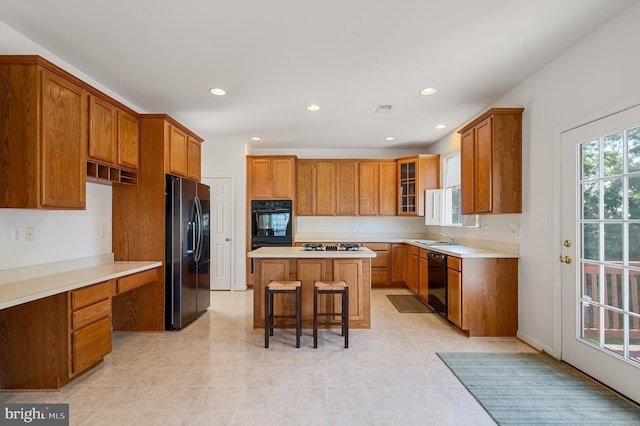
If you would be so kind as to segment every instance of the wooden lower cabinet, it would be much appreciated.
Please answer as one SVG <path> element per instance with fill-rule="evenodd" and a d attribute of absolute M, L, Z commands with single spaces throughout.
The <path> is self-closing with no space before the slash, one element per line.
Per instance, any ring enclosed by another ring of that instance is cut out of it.
<path fill-rule="evenodd" d="M 158 281 L 160 268 L 145 271 L 66 292 L 0 310 L 0 389 L 58 389 L 79 375 L 101 362 L 112 350 L 112 319 L 118 310 L 111 302 L 118 299 L 113 296 L 124 297 L 153 286 L 147 285 Z M 129 315 L 136 315 L 135 310 L 143 317 L 145 308 L 126 303 Z"/>
<path fill-rule="evenodd" d="M 420 293 L 419 292 L 419 255 L 420 249 L 414 246 L 408 246 L 408 268 L 407 285 L 410 290 L 416 294 Z"/>
<path fill-rule="evenodd" d="M 516 336 L 518 325 L 518 259 L 506 258 L 464 258 L 448 257 L 448 319 L 471 337 L 478 336 Z"/>
<path fill-rule="evenodd" d="M 371 284 L 373 288 L 378 287 L 384 287 L 389 285 L 391 281 L 391 243 L 364 243 L 363 246 L 368 248 L 376 253 L 376 257 L 371 260 Z"/>
<path fill-rule="evenodd" d="M 395 286 L 406 286 L 408 278 L 407 268 L 408 264 L 408 245 L 403 243 L 393 243 L 391 246 L 391 284 Z"/>
<path fill-rule="evenodd" d="M 418 270 L 418 290 L 417 295 L 423 300 L 428 303 L 428 263 L 427 250 L 423 249 L 419 249 L 419 257 L 418 261 L 419 265 Z"/>

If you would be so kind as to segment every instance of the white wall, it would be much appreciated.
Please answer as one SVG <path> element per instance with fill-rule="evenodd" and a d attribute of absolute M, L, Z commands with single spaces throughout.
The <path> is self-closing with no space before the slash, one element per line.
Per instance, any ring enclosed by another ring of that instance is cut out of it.
<path fill-rule="evenodd" d="M 112 216 L 111 187 L 87 182 L 86 210 L 68 211 L 53 210 L 47 211 L 20 209 L 0 209 L 0 270 L 15 268 L 43 263 L 88 257 L 112 252 Z M 11 243 L 10 228 L 33 227 L 35 231 L 34 241 Z"/>
<path fill-rule="evenodd" d="M 637 54 L 637 44 L 640 39 L 640 3 L 626 11 L 488 107 L 524 107 L 523 124 L 523 213 L 520 217 L 519 320 L 519 336 L 526 341 L 557 356 L 560 356 L 560 292 L 560 264 L 557 259 L 560 254 L 561 231 L 559 221 L 560 132 L 615 112 L 627 106 L 640 103 L 640 58 Z M 508 229 L 508 222 L 514 220 L 514 215 L 503 216 L 482 216 L 481 221 L 503 230 Z M 432 148 L 432 152 L 447 152 L 459 145 L 459 138 L 452 133 Z M 547 221 L 547 229 L 539 229 L 540 221 Z"/>
<path fill-rule="evenodd" d="M 245 229 L 246 183 L 245 163 L 246 149 L 244 141 L 234 141 L 236 142 L 213 140 L 207 140 L 202 144 L 201 159 L 202 178 L 221 177 L 230 177 L 232 182 L 232 196 L 233 212 L 232 225 L 233 229 L 232 240 L 231 266 L 232 290 L 243 290 L 247 288 L 246 281 L 245 258 L 246 254 L 245 247 L 246 233 Z"/>

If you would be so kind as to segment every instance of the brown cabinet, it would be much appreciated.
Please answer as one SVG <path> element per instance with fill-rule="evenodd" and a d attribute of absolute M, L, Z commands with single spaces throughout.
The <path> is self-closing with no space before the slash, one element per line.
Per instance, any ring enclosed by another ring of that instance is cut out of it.
<path fill-rule="evenodd" d="M 461 269 L 462 260 L 454 257 L 448 257 L 448 267 L 447 288 L 448 292 L 447 297 L 447 307 L 448 319 L 459 328 L 463 329 L 467 325 L 462 323 L 462 284 L 462 267 Z"/>
<path fill-rule="evenodd" d="M 117 139 L 118 135 L 117 120 L 117 108 L 111 104 L 95 96 L 90 96 L 89 107 L 89 143 L 88 158 L 110 164 L 115 164 L 117 161 Z"/>
<path fill-rule="evenodd" d="M 521 213 L 522 158 L 522 108 L 493 108 L 486 112 L 461 130 L 461 182 L 462 214 L 511 213 Z"/>
<path fill-rule="evenodd" d="M 336 162 L 336 214 L 341 216 L 358 215 L 358 204 L 359 182 L 358 167 L 359 165 L 357 161 L 341 160 Z"/>
<path fill-rule="evenodd" d="M 418 290 L 417 295 L 424 301 L 428 303 L 428 264 L 427 249 L 419 249 L 419 257 L 418 264 L 419 262 L 418 285 Z"/>
<path fill-rule="evenodd" d="M 440 155 L 435 155 L 421 155 L 410 157 L 405 157 L 397 160 L 399 192 L 399 204 L 398 215 L 409 216 L 424 216 L 425 189 L 437 189 L 440 185 Z"/>
<path fill-rule="evenodd" d="M 399 285 L 406 286 L 408 277 L 407 271 L 408 259 L 408 245 L 403 243 L 393 243 L 391 246 L 391 283 L 394 285 Z"/>
<path fill-rule="evenodd" d="M 137 118 L 121 110 L 118 110 L 118 153 L 117 164 L 122 167 L 134 170 L 138 170 L 139 158 L 139 126 Z"/>
<path fill-rule="evenodd" d="M 170 125 L 169 152 L 169 173 L 181 176 L 187 176 L 188 170 L 188 151 L 189 137 L 184 131 L 173 125 Z"/>
<path fill-rule="evenodd" d="M 408 246 L 408 264 L 407 285 L 410 290 L 415 294 L 419 294 L 419 280 L 420 276 L 419 271 L 419 255 L 420 249 L 414 246 Z"/>
<path fill-rule="evenodd" d="M 85 178 L 88 130 L 88 94 L 72 77 L 48 62 L 36 56 L 0 56 L 0 95 L 4 101 L 0 103 L 0 180 L 0 208 L 85 209 Z"/>
<path fill-rule="evenodd" d="M 518 328 L 518 260 L 502 258 L 460 258 L 448 256 L 448 316 L 449 320 L 470 336 L 516 336 Z"/>
<path fill-rule="evenodd" d="M 181 163 L 180 158 L 175 161 L 172 157 L 176 150 L 180 151 L 181 135 L 185 135 L 184 141 L 188 144 L 191 137 L 201 144 L 202 139 L 172 118 L 162 114 L 145 114 L 140 116 L 140 151 L 145 153 L 139 157 L 139 178 L 137 186 L 128 186 L 114 185 L 112 194 L 113 200 L 112 216 L 113 232 L 112 247 L 116 261 L 165 259 L 165 232 L 159 232 L 166 227 L 165 196 L 166 174 L 176 170 L 175 165 Z M 113 322 L 114 330 L 123 331 L 164 331 L 164 305 L 164 265 L 159 272 L 160 279 L 118 295 L 113 299 Z M 188 168 L 188 162 L 182 162 L 185 173 Z"/>
<path fill-rule="evenodd" d="M 391 243 L 364 243 L 363 246 L 370 249 L 376 253 L 376 257 L 371 260 L 371 283 L 372 287 L 379 287 L 388 286 L 391 281 Z"/>
<path fill-rule="evenodd" d="M 89 134 L 87 168 L 87 178 L 98 183 L 109 183 L 136 184 L 139 152 L 139 141 L 138 122 L 137 118 L 120 109 L 113 103 L 95 95 L 91 95 L 89 102 Z"/>
<path fill-rule="evenodd" d="M 364 215 L 396 215 L 397 209 L 397 194 L 396 187 L 397 169 L 395 160 L 347 160 L 333 159 L 321 160 L 304 159 L 296 161 L 296 214 L 300 216 Z"/>
<path fill-rule="evenodd" d="M 187 159 L 187 177 L 194 180 L 199 181 L 201 180 L 201 143 L 197 140 L 190 136 L 188 140 Z"/>
<path fill-rule="evenodd" d="M 359 162 L 358 197 L 359 215 L 379 215 L 379 197 L 380 185 L 379 174 L 380 166 L 378 162 L 374 161 L 363 161 Z"/>
<path fill-rule="evenodd" d="M 295 162 L 295 156 L 247 156 L 247 179 L 248 199 L 292 199 L 294 194 Z"/>
<path fill-rule="evenodd" d="M 397 165 L 396 161 L 381 161 L 379 164 L 379 198 L 379 202 L 378 215 L 384 215 L 393 216 L 397 215 L 398 202 L 397 189 Z"/>
<path fill-rule="evenodd" d="M 70 312 L 72 319 L 69 330 L 71 350 L 71 376 L 76 375 L 100 361 L 112 351 L 111 326 L 111 289 L 112 285 L 110 281 L 100 283 L 70 292 Z"/>

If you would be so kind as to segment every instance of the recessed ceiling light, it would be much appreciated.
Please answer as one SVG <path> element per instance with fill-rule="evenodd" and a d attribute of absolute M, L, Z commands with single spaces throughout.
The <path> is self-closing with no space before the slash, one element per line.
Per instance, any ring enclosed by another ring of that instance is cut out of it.
<path fill-rule="evenodd" d="M 395 139 L 395 137 L 391 136 L 387 136 L 389 137 L 385 137 L 384 140 L 387 141 L 394 141 Z"/>
<path fill-rule="evenodd" d="M 447 128 L 447 125 L 443 123 L 441 123 L 434 126 L 437 129 L 443 129 Z"/>
<path fill-rule="evenodd" d="M 250 140 L 255 142 L 260 141 L 261 141 L 261 138 L 259 137 L 254 137 L 256 136 L 252 137 L 251 136 Z"/>
<path fill-rule="evenodd" d="M 212 88 L 209 90 L 212 95 L 221 96 L 222 96 L 226 95 L 226 91 L 224 89 L 218 88 Z"/>
<path fill-rule="evenodd" d="M 319 111 L 321 108 L 319 105 L 315 104 L 309 104 L 311 105 L 307 105 L 306 108 L 308 111 L 315 112 Z"/>
<path fill-rule="evenodd" d="M 434 94 L 438 91 L 437 90 L 436 88 L 425 88 L 419 91 L 420 94 L 425 96 Z"/>

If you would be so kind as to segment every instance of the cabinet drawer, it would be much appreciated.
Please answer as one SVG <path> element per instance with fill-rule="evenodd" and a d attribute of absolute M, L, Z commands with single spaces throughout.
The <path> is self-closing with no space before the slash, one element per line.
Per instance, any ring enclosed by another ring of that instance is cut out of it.
<path fill-rule="evenodd" d="M 376 252 L 376 257 L 371 259 L 371 266 L 375 268 L 383 267 L 388 267 L 389 265 L 389 252 Z"/>
<path fill-rule="evenodd" d="M 135 289 L 135 288 L 154 282 L 158 280 L 158 272 L 159 268 L 155 268 L 153 269 L 134 274 L 117 279 L 117 292 L 118 294 Z"/>
<path fill-rule="evenodd" d="M 72 367 L 73 373 L 77 373 L 90 366 L 111 352 L 112 348 L 111 331 L 111 318 L 108 317 L 78 331 L 72 333 Z"/>
<path fill-rule="evenodd" d="M 110 298 L 89 306 L 88 306 L 72 313 L 72 328 L 77 329 L 81 328 L 98 320 L 112 316 L 111 315 L 111 300 Z"/>
<path fill-rule="evenodd" d="M 453 257 L 448 255 L 447 260 L 447 264 L 448 268 L 460 271 L 462 270 L 462 262 L 461 258 Z"/>
<path fill-rule="evenodd" d="M 109 280 L 101 283 L 80 289 L 71 292 L 71 299 L 72 309 L 75 310 L 95 303 L 107 299 L 111 298 L 111 284 Z"/>
<path fill-rule="evenodd" d="M 388 268 L 371 268 L 371 284 L 376 285 L 388 284 L 390 280 L 390 274 Z"/>
<path fill-rule="evenodd" d="M 390 244 L 388 243 L 365 243 L 364 246 L 374 251 L 386 251 L 390 250 Z"/>

